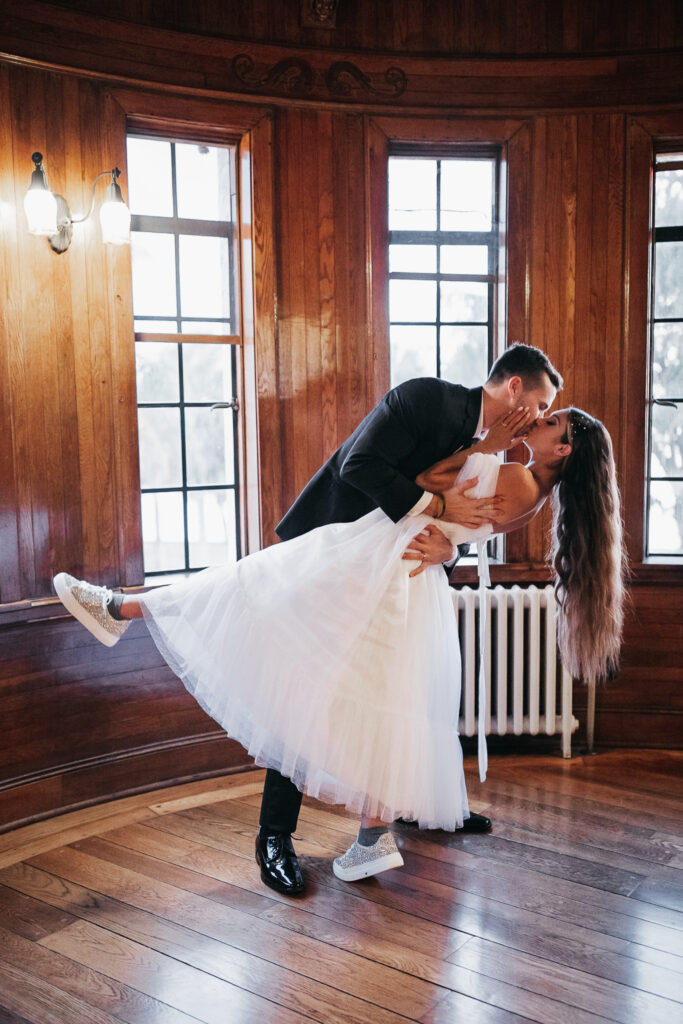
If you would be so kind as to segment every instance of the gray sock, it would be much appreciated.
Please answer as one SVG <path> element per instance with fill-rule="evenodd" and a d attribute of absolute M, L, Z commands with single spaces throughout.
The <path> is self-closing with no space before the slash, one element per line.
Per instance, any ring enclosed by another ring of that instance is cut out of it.
<path fill-rule="evenodd" d="M 374 845 L 380 838 L 384 834 L 388 831 L 388 827 L 384 825 L 367 828 L 360 827 L 358 834 L 357 841 L 361 846 L 368 847 Z"/>
<path fill-rule="evenodd" d="M 125 598 L 125 594 L 114 593 L 107 603 L 107 610 L 113 619 L 120 621 L 127 621 L 121 613 L 120 609 Z"/>

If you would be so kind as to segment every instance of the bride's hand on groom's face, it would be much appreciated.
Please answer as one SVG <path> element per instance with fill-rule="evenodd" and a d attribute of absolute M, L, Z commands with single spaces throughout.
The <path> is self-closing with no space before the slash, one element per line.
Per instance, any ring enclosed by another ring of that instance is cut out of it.
<path fill-rule="evenodd" d="M 435 524 L 430 524 L 410 542 L 410 546 L 403 554 L 402 559 L 415 561 L 420 563 L 409 573 L 409 577 L 414 577 L 432 565 L 437 565 L 448 561 L 454 557 L 452 544 L 439 528 Z"/>
<path fill-rule="evenodd" d="M 505 415 L 501 417 L 491 426 L 486 435 L 477 447 L 478 451 L 492 454 L 510 449 L 520 442 L 528 432 L 532 422 L 532 418 L 529 407 L 523 406 L 508 411 Z"/>

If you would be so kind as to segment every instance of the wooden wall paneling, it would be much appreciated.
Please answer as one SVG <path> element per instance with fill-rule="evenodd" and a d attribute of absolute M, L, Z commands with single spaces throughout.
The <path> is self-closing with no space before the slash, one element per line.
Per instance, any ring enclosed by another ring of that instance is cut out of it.
<path fill-rule="evenodd" d="M 91 420 L 87 423 L 84 444 L 92 450 L 92 478 L 84 480 L 84 497 L 88 503 L 88 514 L 83 517 L 92 527 L 96 546 L 96 582 L 110 585 L 119 583 L 117 568 L 119 563 L 117 510 L 116 440 L 112 402 L 112 356 L 110 340 L 111 302 L 106 271 L 106 254 L 99 235 L 97 222 L 92 218 L 80 226 L 75 243 L 81 250 L 85 263 L 86 305 L 89 333 L 88 340 L 87 365 L 90 376 Z M 101 133 L 92 131 L 91 126 L 99 123 L 101 112 L 100 87 L 94 83 L 82 82 L 79 99 L 80 165 L 73 168 L 73 177 L 81 176 L 81 209 L 87 209 L 87 191 L 95 176 L 104 169 Z"/>
<path fill-rule="evenodd" d="M 626 211 L 623 291 L 624 305 L 623 355 L 621 389 L 625 399 L 620 420 L 618 455 L 623 470 L 622 491 L 626 537 L 630 559 L 639 562 L 643 560 L 645 550 L 644 517 L 646 454 L 646 384 L 648 372 L 648 335 L 652 137 L 636 122 L 630 119 L 627 128 L 627 162 L 625 171 Z"/>
<path fill-rule="evenodd" d="M 609 116 L 607 165 L 605 173 L 605 204 L 607 219 L 606 233 L 605 290 L 605 365 L 609 368 L 608 385 L 605 389 L 603 412 L 605 422 L 615 443 L 618 440 L 621 429 L 621 412 L 625 397 L 622 392 L 624 354 L 623 337 L 623 290 L 622 285 L 624 273 L 624 213 L 625 121 L 621 114 Z M 616 461 L 619 480 L 623 480 L 624 462 Z M 612 369 L 615 356 L 617 360 L 617 369 Z M 615 444 L 615 459 L 620 456 Z"/>
<path fill-rule="evenodd" d="M 282 465 L 280 405 L 277 400 L 278 389 L 279 305 L 275 255 L 275 208 L 273 172 L 273 137 L 271 116 L 263 116 L 251 132 L 253 159 L 252 178 L 253 200 L 253 267 L 254 279 L 255 349 L 258 395 L 258 465 L 252 474 L 260 484 L 261 539 L 269 538 L 276 523 L 274 512 L 279 512 Z"/>
<path fill-rule="evenodd" d="M 127 586 L 141 585 L 144 579 L 141 522 L 140 479 L 134 333 L 132 329 L 132 287 L 130 246 L 103 245 L 98 227 L 97 236 L 104 254 L 104 282 L 108 297 L 108 319 L 106 327 L 111 364 L 110 400 L 112 409 L 112 428 L 114 472 L 114 499 L 116 519 L 117 562 L 114 573 L 115 582 Z M 101 133 L 100 164 L 102 170 L 126 167 L 126 116 L 124 110 L 108 91 L 101 90 L 99 96 Z M 106 194 L 102 187 L 108 180 L 99 183 L 98 209 Z M 128 198 L 127 180 L 122 182 L 124 198 Z"/>
<path fill-rule="evenodd" d="M 371 340 L 370 351 L 374 360 L 374 367 L 368 366 L 368 380 L 373 382 L 375 403 L 389 388 L 390 382 L 389 347 L 388 270 L 388 189 L 387 168 L 389 140 L 385 130 L 378 124 L 376 119 L 367 119 L 366 124 L 365 190 L 366 195 L 367 248 L 368 334 Z"/>
<path fill-rule="evenodd" d="M 226 5 L 218 0 L 212 0 L 186 7 L 180 4 L 160 5 L 154 0 L 121 0 L 108 8 L 108 17 L 159 28 L 210 35 L 259 40 L 266 38 L 291 45 L 365 49 L 376 49 L 378 39 L 385 39 L 385 49 L 397 52 L 428 52 L 436 54 L 547 54 L 671 48 L 683 42 L 683 31 L 675 0 L 659 0 L 653 9 L 645 0 L 631 0 L 626 18 L 614 4 L 604 4 L 597 8 L 590 0 L 559 0 L 551 5 L 541 0 L 516 0 L 505 5 L 463 0 L 455 6 L 451 0 L 432 0 L 418 4 L 411 0 L 396 0 L 389 6 L 385 0 L 340 0 L 335 30 L 302 28 L 299 21 L 299 3 L 292 0 L 258 0 L 247 5 Z M 102 11 L 98 0 L 55 0 L 55 7 L 97 15 Z"/>
<path fill-rule="evenodd" d="M 303 161 L 301 111 L 292 110 L 285 112 L 278 111 L 276 122 L 276 165 L 278 169 L 280 210 L 278 247 L 280 251 L 279 264 L 282 277 L 281 299 L 279 317 L 280 344 L 279 349 L 279 397 L 283 407 L 283 421 L 281 465 L 281 505 L 276 514 L 283 515 L 306 481 L 306 470 L 298 467 L 307 460 L 307 446 L 305 438 L 305 395 L 299 395 L 299 382 L 305 379 L 305 321 L 304 266 L 305 254 L 303 224 L 301 219 L 300 168 Z M 297 432 L 297 423 L 303 433 L 301 440 Z"/>
<path fill-rule="evenodd" d="M 292 199 L 297 199 L 301 207 L 293 212 L 302 225 L 303 269 L 303 314 L 302 333 L 304 344 L 301 362 L 297 369 L 296 389 L 301 396 L 302 416 L 297 418 L 296 427 L 297 437 L 296 450 L 302 456 L 295 468 L 297 494 L 323 461 L 321 443 L 323 428 L 322 402 L 321 297 L 321 251 L 320 195 L 325 185 L 321 179 L 319 160 L 325 143 L 319 135 L 320 121 L 325 115 L 321 112 L 307 110 L 301 112 L 301 158 L 297 168 L 297 185 Z"/>
<path fill-rule="evenodd" d="M 18 220 L 13 214 L 18 190 L 18 177 L 14 159 L 13 132 L 13 118 L 7 117 L 0 122 L 0 303 L 2 311 L 0 319 L 0 375 L 5 384 L 0 390 L 0 434 L 4 440 L 0 448 L 0 536 L 0 603 L 19 601 L 22 595 L 20 556 L 20 498 L 21 488 L 15 454 L 19 446 L 14 423 L 19 381 L 16 364 L 16 352 L 22 325 L 21 292 L 19 269 Z M 13 111 L 10 76 L 10 69 L 4 65 L 0 70 L 0 110 Z"/>
<path fill-rule="evenodd" d="M 499 327 L 499 349 L 515 341 L 529 342 L 531 335 L 531 277 L 533 197 L 531 168 L 532 154 L 532 125 L 526 123 L 517 129 L 507 144 L 504 161 L 506 184 L 506 229 L 502 244 L 505 250 L 505 274 L 504 283 L 506 306 L 504 321 Z M 511 562 L 529 562 L 531 557 L 529 547 L 529 528 L 507 534 L 505 539 L 506 561 Z M 508 457 L 525 462 L 527 450 L 519 445 Z"/>
<path fill-rule="evenodd" d="M 335 115 L 334 124 L 335 153 L 337 145 L 343 146 L 343 164 L 337 166 L 335 180 L 340 186 L 335 215 L 345 230 L 336 245 L 337 285 L 343 276 L 346 294 L 338 300 L 338 331 L 337 360 L 339 379 L 337 446 L 349 435 L 386 390 L 383 382 L 377 382 L 377 346 L 387 355 L 385 334 L 378 337 L 370 322 L 368 277 L 371 273 L 367 231 L 368 211 L 364 118 L 355 111 Z"/>
<path fill-rule="evenodd" d="M 337 274 L 335 221 L 336 217 L 334 164 L 339 155 L 334 150 L 333 124 L 337 116 L 325 111 L 319 112 L 316 118 L 316 138 L 311 145 L 318 150 L 318 235 L 319 239 L 318 284 L 319 295 L 321 378 L 321 437 L 322 449 L 318 456 L 320 465 L 338 446 L 337 425 L 337 391 L 339 386 L 337 376 Z"/>

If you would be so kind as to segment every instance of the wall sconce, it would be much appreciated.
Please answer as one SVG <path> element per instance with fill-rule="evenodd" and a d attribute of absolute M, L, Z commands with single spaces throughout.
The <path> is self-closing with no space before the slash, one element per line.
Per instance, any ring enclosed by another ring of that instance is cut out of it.
<path fill-rule="evenodd" d="M 124 244 L 130 241 L 130 212 L 123 200 L 121 190 L 117 180 L 122 172 L 117 168 L 99 174 L 93 181 L 90 210 L 82 217 L 73 217 L 66 201 L 62 196 L 54 194 L 49 189 L 41 152 L 33 152 L 32 157 L 35 167 L 31 179 L 31 183 L 24 200 L 24 206 L 30 234 L 47 236 L 52 250 L 60 254 L 68 249 L 73 235 L 73 224 L 87 220 L 93 212 L 95 201 L 95 188 L 98 181 L 106 177 L 111 177 L 105 200 L 100 209 L 100 219 L 103 242 L 110 244 Z"/>

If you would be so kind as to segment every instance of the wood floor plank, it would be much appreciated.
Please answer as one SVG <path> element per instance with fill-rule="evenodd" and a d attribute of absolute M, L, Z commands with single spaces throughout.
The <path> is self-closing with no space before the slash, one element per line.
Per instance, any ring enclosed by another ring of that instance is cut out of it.
<path fill-rule="evenodd" d="M 72 923 L 75 919 L 72 915 L 52 907 L 38 900 L 32 899 L 5 886 L 0 886 L 0 926 L 16 935 L 35 941 Z"/>
<path fill-rule="evenodd" d="M 211 940 L 159 919 L 158 915 L 137 913 L 134 922 L 118 913 L 115 925 L 110 919 L 107 923 L 108 931 L 130 929 L 135 944 L 172 955 L 175 960 L 200 969 L 203 973 L 224 978 L 245 987 L 254 986 L 262 994 L 296 1006 L 310 1013 L 321 1012 L 320 1020 L 326 1024 L 367 1024 L 368 1006 L 359 1000 L 349 1000 L 338 988 L 332 993 L 334 1001 L 322 997 L 320 986 L 311 987 L 310 980 L 297 971 L 289 982 L 264 961 L 256 968 L 253 957 L 241 957 L 235 949 Z M 484 993 L 486 1002 L 512 1012 L 524 1010 L 530 1019 L 541 1024 L 598 1024 L 601 1018 L 596 1015 L 536 993 L 522 991 L 518 986 L 499 982 L 453 964 L 441 964 L 438 973 L 441 986 L 449 985 L 465 1000 L 480 1003 Z M 400 1014 L 416 1020 L 426 1015 L 441 1001 L 444 987 L 432 987 L 434 994 L 427 1005 L 415 998 L 416 986 L 405 981 L 398 972 L 392 972 L 395 984 L 395 998 L 399 1013 L 388 1013 L 377 1002 L 376 966 L 369 959 L 360 967 L 365 976 L 362 990 L 372 1005 L 371 1019 L 382 1024 L 400 1021 Z M 43 941 L 50 948 L 64 952 L 99 970 L 106 970 L 107 959 L 93 959 L 89 941 L 95 941 L 94 933 L 75 925 Z M 235 919 L 226 921 L 223 907 L 222 915 L 211 922 L 205 910 L 203 929 L 205 933 L 226 928 L 232 944 L 235 936 Z M 318 943 L 317 948 L 318 959 L 329 962 L 340 958 L 330 957 L 329 946 Z M 338 970 L 331 975 L 336 986 L 347 985 L 346 970 Z M 137 988 L 143 984 L 134 972 L 133 982 Z M 263 955 L 272 956 L 272 946 L 263 948 Z M 296 960 L 288 965 L 293 972 L 300 963 Z M 295 946 L 296 942 L 291 933 L 287 945 Z M 85 949 L 79 944 L 84 933 Z M 129 964 L 126 976 L 132 976 Z M 136 957 L 144 956 L 137 949 Z"/>
<path fill-rule="evenodd" d="M 463 836 L 455 839 L 436 832 L 437 841 L 424 841 L 425 833 L 413 828 L 394 826 L 400 848 L 405 852 L 418 855 L 418 861 L 408 857 L 405 871 L 432 872 L 428 876 L 454 884 L 458 888 L 580 924 L 585 924 L 588 916 L 599 930 L 633 940 L 635 925 L 634 917 L 646 922 L 654 917 L 652 933 L 656 940 L 651 943 L 661 949 L 671 949 L 682 937 L 668 933 L 670 928 L 683 930 L 683 916 L 674 912 L 640 912 L 640 903 L 619 894 L 607 893 L 604 912 L 596 903 L 596 889 L 589 884 L 572 882 L 514 867 L 503 866 L 500 873 L 481 873 L 482 858 L 462 851 Z M 224 842 L 234 851 L 240 850 L 242 838 L 249 845 L 253 836 L 253 828 L 244 832 L 235 826 L 234 814 L 244 815 L 242 801 L 230 805 L 232 817 L 227 817 L 218 804 L 212 808 L 197 808 L 181 819 L 166 819 L 159 827 L 174 829 L 176 834 L 188 834 L 193 830 L 210 844 L 225 830 Z M 321 818 L 327 826 L 331 816 L 313 809 L 304 808 L 300 817 L 300 834 L 306 821 L 319 827 Z M 649 928 L 638 926 L 639 941 L 648 943 Z M 481 837 L 476 848 L 485 850 L 489 837 Z M 320 852 L 329 855 L 333 847 L 325 843 Z"/>
<path fill-rule="evenodd" d="M 582 946 L 576 942 L 570 948 L 570 955 L 575 963 L 579 962 L 581 968 L 588 975 L 595 974 L 597 978 L 610 979 L 605 984 L 618 986 L 642 985 L 645 991 L 675 996 L 678 979 L 671 971 L 645 971 L 626 956 L 618 956 L 616 951 L 606 951 L 584 942 Z M 450 983 L 442 970 L 440 974 L 428 973 L 428 966 L 412 957 L 412 967 L 407 968 L 405 963 L 393 961 L 396 966 L 418 972 L 421 976 L 441 980 L 442 985 Z M 267 914 L 270 920 L 276 919 L 291 926 L 284 912 L 279 908 Z M 306 929 L 307 934 L 320 938 L 321 932 L 309 923 L 305 925 L 300 920 L 297 927 Z M 542 935 L 540 944 L 535 934 L 534 941 L 536 948 L 545 948 L 546 936 Z M 566 952 L 566 934 L 562 932 L 559 948 Z M 360 951 L 377 959 L 382 956 L 377 950 L 370 954 L 366 949 Z M 329 942 L 330 934 L 329 925 L 323 933 Z M 554 947 L 550 947 L 549 957 L 558 946 L 557 940 Z M 87 841 L 90 848 L 98 841 Z M 457 955 L 449 958 L 458 963 Z M 578 974 L 578 967 L 573 967 L 574 974 Z M 394 879 L 401 873 L 392 873 Z M 453 984 L 458 985 L 458 981 L 454 979 Z"/>
<path fill-rule="evenodd" d="M 3 961 L 24 971 L 30 978 L 31 987 L 38 978 L 53 987 L 54 991 L 75 997 L 91 1007 L 110 1013 L 118 1019 L 129 1021 L 133 1020 L 140 1024 L 196 1024 L 197 1018 L 179 1011 L 167 1003 L 152 998 L 123 983 L 79 963 L 74 959 L 59 954 L 37 943 L 28 941 L 0 929 L 0 943 Z"/>
<path fill-rule="evenodd" d="M 224 1024 L 304 1024 L 402 1024 L 668 1024 L 683 1017 L 683 825 L 678 797 L 683 751 L 612 751 L 595 757 L 491 756 L 488 783 L 479 784 L 474 757 L 465 759 L 471 807 L 494 818 L 492 835 L 428 832 L 397 823 L 392 827 L 405 860 L 404 868 L 355 884 L 342 883 L 331 872 L 331 861 L 356 837 L 357 818 L 343 809 L 304 798 L 295 844 L 310 886 L 302 897 L 290 899 L 263 886 L 253 856 L 264 772 L 213 779 L 91 808 L 0 837 L 0 1024 Z"/>
<path fill-rule="evenodd" d="M 664 927 L 639 921 L 629 916 L 592 908 L 588 896 L 583 904 L 545 890 L 541 891 L 532 883 L 517 882 L 503 887 L 498 879 L 480 875 L 475 868 L 459 868 L 418 855 L 408 859 L 400 874 L 412 874 L 448 885 L 456 889 L 458 906 L 478 908 L 477 896 L 492 901 L 490 913 L 497 913 L 494 904 L 501 903 L 538 914 L 543 918 L 575 924 L 582 936 L 587 929 L 602 934 L 611 935 L 633 943 L 637 936 L 640 943 L 665 951 L 683 954 L 683 933 Z M 217 809 L 192 809 L 188 814 L 170 816 L 159 822 L 151 822 L 153 826 L 185 838 L 195 836 L 205 845 L 240 853 L 240 841 L 248 836 L 225 817 L 216 818 Z M 303 861 L 313 850 L 316 856 L 330 859 L 338 850 L 334 841 L 337 834 L 317 824 L 317 813 L 313 809 L 301 816 L 299 831 L 303 841 L 298 846 Z M 241 815 L 250 816 L 251 812 L 239 801 L 232 807 Z M 485 845 L 491 837 L 477 837 L 480 845 Z M 584 883 L 583 892 L 594 892 Z M 399 836 L 399 845 L 403 846 L 403 840 Z"/>
<path fill-rule="evenodd" d="M 237 1019 L 242 1024 L 261 1024 L 265 1020 L 275 1020 L 282 1024 L 301 1024 L 305 1017 L 212 974 L 203 971 L 127 938 L 86 922 L 79 921 L 52 937 L 44 940 L 45 945 L 107 976 L 120 981 L 124 979 L 135 988 L 149 996 L 162 1000 L 208 1024 L 225 1024 L 225 1019 Z"/>
<path fill-rule="evenodd" d="M 322 887 L 315 892 L 315 900 L 293 901 L 263 886 L 251 862 L 230 853 L 223 853 L 140 826 L 107 834 L 106 840 L 89 840 L 77 845 L 103 858 L 112 857 L 115 862 L 127 864 L 142 872 L 147 872 L 220 902 L 268 917 L 273 907 L 309 906 L 319 917 L 380 938 L 389 934 L 395 942 L 412 951 L 445 958 L 471 936 L 445 926 L 438 925 L 380 905 L 360 900 L 350 892 Z M 116 847 L 108 853 L 104 844 Z"/>
<path fill-rule="evenodd" d="M 325 985 L 333 978 L 338 1002 L 344 993 L 362 999 L 370 998 L 377 1006 L 399 1014 L 406 1005 L 416 1008 L 420 1016 L 442 995 L 432 985 L 331 947 L 318 944 L 263 920 L 226 907 L 108 862 L 105 870 L 98 859 L 67 847 L 62 851 L 46 853 L 31 861 L 31 865 L 147 912 L 197 931 L 271 964 L 297 972 L 301 976 Z M 52 948 L 60 948 L 64 935 L 71 935 L 76 924 L 45 941 Z"/>
<path fill-rule="evenodd" d="M 10 964 L 0 962 L 0 990 L 2 1001 L 7 1009 L 37 1024 L 63 1024 L 67 1021 L 71 1024 L 119 1024 L 120 1019 L 98 1010 L 79 999 L 57 990 L 48 982 L 34 977 L 27 972 Z"/>
<path fill-rule="evenodd" d="M 25 1017 L 21 1017 L 10 1010 L 0 1005 L 0 1024 L 30 1024 Z M 0 994 L 0 1000 L 2 997 Z"/>

